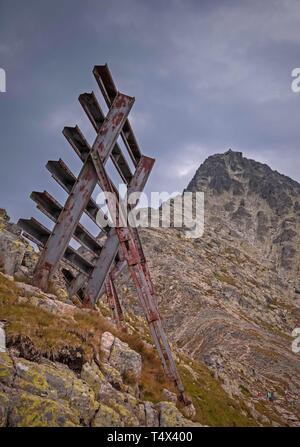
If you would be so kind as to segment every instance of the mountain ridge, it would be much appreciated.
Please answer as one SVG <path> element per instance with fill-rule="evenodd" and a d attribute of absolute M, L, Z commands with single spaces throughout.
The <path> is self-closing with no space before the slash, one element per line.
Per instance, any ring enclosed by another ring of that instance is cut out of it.
<path fill-rule="evenodd" d="M 242 153 L 229 150 L 222 154 L 216 154 L 207 158 L 200 166 L 186 188 L 187 191 L 203 191 L 205 195 L 205 211 L 208 224 L 218 222 L 218 215 L 228 226 L 250 242 L 255 243 L 263 253 L 266 259 L 275 263 L 275 267 L 280 275 L 287 276 L 294 280 L 296 290 L 299 285 L 300 260 L 299 256 L 300 240 L 300 184 L 296 181 L 271 169 L 268 165 L 243 157 Z"/>

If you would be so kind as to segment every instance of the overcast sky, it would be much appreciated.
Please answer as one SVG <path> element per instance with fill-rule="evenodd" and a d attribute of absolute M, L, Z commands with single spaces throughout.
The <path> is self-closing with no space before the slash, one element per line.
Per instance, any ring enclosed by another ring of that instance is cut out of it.
<path fill-rule="evenodd" d="M 77 174 L 80 164 L 61 132 L 64 126 L 78 124 L 92 143 L 94 134 L 77 100 L 79 93 L 94 91 L 101 98 L 91 71 L 94 65 L 108 63 L 119 90 L 136 98 L 132 114 L 132 123 L 143 153 L 156 158 L 156 164 L 147 190 L 181 191 L 188 183 L 197 168 L 208 155 L 231 148 L 243 152 L 245 156 L 267 163 L 273 168 L 300 181 L 300 94 L 291 92 L 292 69 L 300 66 L 300 2 L 296 0 L 235 1 L 201 0 L 70 0 L 32 1 L 0 0 L 0 66 L 7 71 L 7 93 L 0 93 L 0 129 L 1 141 L 0 182 L 0 207 L 5 207 L 13 218 L 39 216 L 29 198 L 30 191 L 46 189 L 63 202 L 65 195 L 51 178 L 44 166 L 47 160 L 63 158 Z"/>

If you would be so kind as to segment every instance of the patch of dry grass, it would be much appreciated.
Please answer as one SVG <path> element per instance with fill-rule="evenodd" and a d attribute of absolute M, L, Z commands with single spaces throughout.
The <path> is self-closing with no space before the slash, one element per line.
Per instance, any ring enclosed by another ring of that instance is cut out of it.
<path fill-rule="evenodd" d="M 60 358 L 62 353 L 68 350 L 81 352 L 83 357 L 81 361 L 90 361 L 99 350 L 101 334 L 105 331 L 115 332 L 114 329 L 101 314 L 95 311 L 79 310 L 74 314 L 74 319 L 66 316 L 59 317 L 29 303 L 24 303 L 18 302 L 16 289 L 13 282 L 0 275 L 0 318 L 7 320 L 8 324 L 6 329 L 8 345 L 16 345 L 26 357 L 27 350 L 29 358 L 33 352 L 35 357 L 40 356 L 53 360 Z M 24 353 L 22 350 L 23 345 Z"/>
<path fill-rule="evenodd" d="M 185 361 L 191 365 L 194 375 L 187 368 L 182 365 L 179 369 L 187 394 L 191 397 L 197 413 L 195 419 L 202 424 L 212 426 L 253 426 L 257 425 L 245 406 L 241 401 L 231 399 L 226 393 L 219 382 L 213 376 L 210 370 L 204 365 L 198 362 L 186 358 Z"/>
<path fill-rule="evenodd" d="M 162 390 L 166 388 L 175 393 L 175 388 L 173 382 L 167 378 L 164 372 L 158 355 L 154 348 L 150 347 L 144 343 L 141 336 L 137 334 L 124 334 L 123 339 L 134 350 L 142 355 L 142 373 L 140 383 L 141 395 L 142 399 L 151 401 L 156 403 L 163 400 Z"/>

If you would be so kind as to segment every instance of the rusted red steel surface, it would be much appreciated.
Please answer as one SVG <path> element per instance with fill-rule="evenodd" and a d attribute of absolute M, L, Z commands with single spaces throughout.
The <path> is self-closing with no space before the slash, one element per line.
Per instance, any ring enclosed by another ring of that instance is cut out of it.
<path fill-rule="evenodd" d="M 55 181 L 69 194 L 71 193 L 74 186 L 76 182 L 76 178 L 75 176 L 63 161 L 61 158 L 57 161 L 48 161 L 46 167 L 51 174 Z M 107 217 L 97 205 L 91 197 L 84 211 L 90 218 L 93 222 L 97 224 L 96 219 L 100 212 L 102 217 L 101 220 L 104 221 Z M 103 228 L 104 233 L 107 228 Z"/>
<path fill-rule="evenodd" d="M 108 300 L 109 306 L 111 310 L 115 320 L 118 326 L 119 325 L 120 326 L 124 320 L 124 315 L 121 303 L 118 296 L 114 283 L 113 278 L 111 273 L 110 272 L 106 279 L 106 293 Z"/>
<path fill-rule="evenodd" d="M 110 107 L 112 102 L 114 99 L 117 92 L 117 88 L 116 87 L 110 71 L 107 64 L 94 67 L 93 73 L 101 91 L 108 107 Z M 130 156 L 134 165 L 137 166 L 141 156 L 141 152 L 130 124 L 129 120 L 127 119 L 123 127 L 121 134 L 123 141 Z"/>
<path fill-rule="evenodd" d="M 89 156 L 83 166 L 81 171 L 50 236 L 43 251 L 35 270 L 34 279 L 34 284 L 43 289 L 47 288 L 48 282 L 54 273 L 63 254 L 72 237 L 74 230 L 77 226 L 84 210 L 85 209 L 97 183 L 97 177 L 92 160 Z M 100 159 L 104 164 L 107 160 L 134 102 L 134 99 L 123 94 L 119 93 L 113 102 L 107 116 L 104 121 L 92 147 L 91 156 Z"/>
<path fill-rule="evenodd" d="M 94 129 L 98 132 L 101 126 L 104 119 L 104 114 L 93 92 L 91 93 L 85 93 L 79 96 L 79 101 L 87 115 Z M 117 141 L 111 153 L 111 158 L 114 165 L 125 184 L 129 184 L 132 177 L 131 170 L 125 157 Z M 66 132 L 64 129 L 64 134 L 70 143 L 78 154 L 78 144 L 74 144 L 74 135 L 76 138 L 76 132 L 72 131 L 72 138 L 70 138 L 70 132 Z M 81 156 L 85 154 L 81 150 L 79 155 Z M 85 149 L 86 152 L 86 146 Z"/>

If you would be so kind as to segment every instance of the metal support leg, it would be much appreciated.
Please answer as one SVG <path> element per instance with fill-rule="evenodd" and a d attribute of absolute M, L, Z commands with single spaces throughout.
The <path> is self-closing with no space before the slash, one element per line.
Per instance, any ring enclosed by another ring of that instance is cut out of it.
<path fill-rule="evenodd" d="M 122 307 L 115 287 L 112 277 L 111 272 L 106 280 L 106 292 L 108 300 L 109 306 L 112 312 L 114 320 L 115 320 L 117 325 L 121 327 L 124 320 L 124 315 Z"/>

